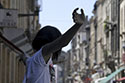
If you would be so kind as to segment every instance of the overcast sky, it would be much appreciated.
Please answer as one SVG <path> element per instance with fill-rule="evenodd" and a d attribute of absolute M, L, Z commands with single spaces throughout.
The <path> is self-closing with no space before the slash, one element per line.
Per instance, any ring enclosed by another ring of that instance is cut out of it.
<path fill-rule="evenodd" d="M 94 4 L 96 0 L 42 0 L 41 5 L 42 3 L 41 7 L 42 5 L 42 11 L 40 13 L 40 23 L 42 26 L 42 27 L 46 25 L 51 25 L 57 27 L 63 34 L 66 31 L 74 24 L 72 20 L 72 12 L 75 8 L 80 7 L 78 8 L 83 8 L 86 16 L 87 14 L 89 17 L 89 18 L 93 15 L 92 12 L 94 5 Z M 70 49 L 70 43 L 67 47 L 63 48 L 64 51 L 66 51 Z"/>

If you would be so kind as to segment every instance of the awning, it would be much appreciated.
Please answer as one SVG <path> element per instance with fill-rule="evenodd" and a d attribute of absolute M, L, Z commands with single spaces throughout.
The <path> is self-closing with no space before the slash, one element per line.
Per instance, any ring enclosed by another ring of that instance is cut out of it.
<path fill-rule="evenodd" d="M 125 80 L 125 77 L 123 77 L 119 79 L 116 81 L 120 81 Z"/>
<path fill-rule="evenodd" d="M 31 44 L 29 42 L 28 38 L 25 34 L 25 31 L 21 28 L 4 28 L 3 30 L 4 34 L 3 34 L 5 38 L 6 38 L 16 46 L 22 50 L 24 52 L 30 55 L 31 53 L 32 55 L 33 51 Z"/>
<path fill-rule="evenodd" d="M 122 67 L 120 68 L 114 72 L 104 79 L 99 82 L 100 83 L 106 83 L 112 79 L 114 77 L 120 72 L 125 69 L 125 67 Z"/>

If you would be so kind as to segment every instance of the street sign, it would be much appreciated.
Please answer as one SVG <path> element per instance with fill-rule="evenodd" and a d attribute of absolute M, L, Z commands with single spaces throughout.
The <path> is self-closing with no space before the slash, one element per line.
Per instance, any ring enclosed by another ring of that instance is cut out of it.
<path fill-rule="evenodd" d="M 17 25 L 17 21 L 18 15 L 17 10 L 13 9 L 0 9 L 0 27 L 16 27 Z"/>

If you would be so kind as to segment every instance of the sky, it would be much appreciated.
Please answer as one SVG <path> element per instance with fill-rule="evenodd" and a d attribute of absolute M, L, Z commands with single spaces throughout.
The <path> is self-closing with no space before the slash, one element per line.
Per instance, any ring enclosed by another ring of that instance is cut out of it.
<path fill-rule="evenodd" d="M 92 15 L 92 11 L 94 7 L 94 2 L 95 4 L 96 0 L 40 0 L 39 3 L 41 6 L 40 17 L 40 21 L 41 27 L 48 25 L 51 25 L 56 27 L 60 30 L 62 34 L 64 33 L 74 24 L 72 18 L 72 13 L 74 9 L 78 7 L 80 9 L 82 8 L 84 11 L 85 15 L 87 15 L 90 19 L 93 14 Z M 69 45 L 63 48 L 64 51 L 68 51 L 71 47 L 71 46 L 70 42 Z M 79 14 L 79 11 L 78 12 Z"/>

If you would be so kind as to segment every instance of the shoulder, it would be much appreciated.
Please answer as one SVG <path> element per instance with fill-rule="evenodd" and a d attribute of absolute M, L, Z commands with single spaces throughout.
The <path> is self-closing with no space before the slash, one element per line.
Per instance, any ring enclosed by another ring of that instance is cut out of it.
<path fill-rule="evenodd" d="M 36 52 L 31 58 L 31 59 L 28 60 L 31 61 L 32 61 L 36 64 L 40 64 L 41 65 L 46 64 L 42 54 L 42 48 Z"/>

